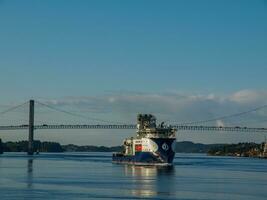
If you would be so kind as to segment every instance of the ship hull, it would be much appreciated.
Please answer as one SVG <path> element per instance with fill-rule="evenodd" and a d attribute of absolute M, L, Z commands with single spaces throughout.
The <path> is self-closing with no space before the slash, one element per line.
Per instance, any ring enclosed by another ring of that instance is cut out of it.
<path fill-rule="evenodd" d="M 164 139 L 160 138 L 151 138 L 151 139 L 157 146 L 156 150 L 153 152 L 142 152 L 144 151 L 135 152 L 135 155 L 133 155 L 113 154 L 112 161 L 115 163 L 122 163 L 138 165 L 172 165 L 173 160 L 175 155 L 175 148 L 174 150 L 175 139 L 168 138 Z"/>

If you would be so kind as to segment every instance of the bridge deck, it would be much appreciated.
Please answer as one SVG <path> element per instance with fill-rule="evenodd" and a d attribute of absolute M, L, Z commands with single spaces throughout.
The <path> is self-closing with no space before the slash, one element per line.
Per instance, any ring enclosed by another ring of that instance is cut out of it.
<path fill-rule="evenodd" d="M 238 127 L 227 127 L 207 126 L 195 126 L 179 125 L 175 125 L 171 127 L 178 129 L 176 130 L 193 131 L 220 131 L 241 132 L 267 132 L 267 128 L 258 128 Z M 138 127 L 135 125 L 36 125 L 35 124 L 34 129 L 135 129 Z M 20 130 L 27 129 L 30 127 L 27 125 L 19 125 L 17 126 L 0 126 L 0 130 Z"/>

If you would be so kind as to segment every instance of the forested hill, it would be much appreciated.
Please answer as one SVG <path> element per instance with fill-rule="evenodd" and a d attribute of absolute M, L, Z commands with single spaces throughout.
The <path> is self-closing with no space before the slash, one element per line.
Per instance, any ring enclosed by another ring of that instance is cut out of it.
<path fill-rule="evenodd" d="M 188 141 L 184 141 L 180 142 L 177 142 L 176 145 L 176 152 L 179 153 L 207 153 L 211 148 L 223 146 L 223 144 L 207 144 L 195 143 Z"/>
<path fill-rule="evenodd" d="M 62 152 L 64 151 L 62 147 L 59 143 L 55 142 L 48 142 L 34 141 L 34 151 L 37 152 Z M 9 142 L 3 143 L 2 141 L 2 151 L 7 152 L 27 152 L 28 148 L 28 141 L 20 141 L 18 142 Z"/>
<path fill-rule="evenodd" d="M 34 144 L 34 151 L 45 152 L 117 152 L 122 151 L 122 146 L 118 146 L 108 147 L 104 146 L 84 145 L 83 146 L 71 144 L 65 145 L 61 145 L 60 143 L 54 142 L 47 142 L 35 141 Z M 213 147 L 217 147 L 219 146 L 215 144 L 213 145 L 207 145 L 203 144 L 184 141 L 185 142 L 177 142 L 176 148 L 176 152 L 183 153 L 206 153 Z M 18 142 L 11 142 L 1 143 L 0 141 L 0 153 L 1 151 L 8 152 L 27 152 L 28 146 L 28 142 L 26 141 L 20 141 Z"/>
<path fill-rule="evenodd" d="M 246 152 L 255 152 L 257 148 L 260 153 L 262 144 L 249 143 L 229 144 L 207 144 L 195 143 L 187 141 L 177 142 L 176 147 L 176 153 L 207 153 L 210 155 L 238 155 L 242 154 L 246 155 Z M 122 151 L 122 146 L 116 146 L 110 147 L 102 146 L 86 145 L 82 146 L 71 144 L 66 145 L 62 145 L 56 142 L 48 142 L 34 141 L 34 151 L 41 152 L 118 152 Z M 28 146 L 28 141 L 10 142 L 3 143 L 0 138 L 0 153 L 4 151 L 5 152 L 27 152 Z"/>

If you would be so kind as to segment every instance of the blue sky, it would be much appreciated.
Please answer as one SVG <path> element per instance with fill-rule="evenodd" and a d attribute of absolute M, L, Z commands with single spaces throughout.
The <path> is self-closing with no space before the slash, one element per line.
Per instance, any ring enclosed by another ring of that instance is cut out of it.
<path fill-rule="evenodd" d="M 263 0 L 205 1 L 104 1 L 28 0 L 22 1 L 16 0 L 10 1 L 0 0 L 0 90 L 2 94 L 0 100 L 0 105 L 16 104 L 32 98 L 44 100 L 49 103 L 64 101 L 72 105 L 75 98 L 75 110 L 89 109 L 92 115 L 92 104 L 99 108 L 107 108 L 114 98 L 119 101 L 111 110 L 104 109 L 94 110 L 96 116 L 107 118 L 134 120 L 134 112 L 142 112 L 142 108 L 148 112 L 155 112 L 164 118 L 174 117 L 178 120 L 190 121 L 250 108 L 265 103 L 267 68 L 267 2 Z M 159 110 L 155 107 L 164 107 L 159 102 L 177 106 L 181 95 L 190 98 L 194 95 L 198 100 L 191 106 L 196 109 L 174 109 L 178 113 L 183 113 L 183 116 L 174 115 L 166 116 L 171 109 Z M 141 106 L 137 109 L 131 109 L 131 116 L 126 117 L 125 113 L 129 113 L 125 105 L 132 107 Z M 215 104 L 215 109 L 205 112 Z M 175 96 L 176 101 L 170 101 L 171 97 Z M 209 101 L 203 105 L 203 99 Z M 193 139 L 199 141 L 198 135 Z M 78 103 L 82 101 L 83 107 Z M 151 105 L 148 110 L 146 105 Z M 240 104 L 240 93 L 242 100 Z"/>

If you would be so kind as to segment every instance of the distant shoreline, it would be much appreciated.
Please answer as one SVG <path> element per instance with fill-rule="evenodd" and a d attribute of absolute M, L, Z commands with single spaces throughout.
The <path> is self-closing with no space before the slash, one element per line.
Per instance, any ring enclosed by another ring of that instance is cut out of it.
<path fill-rule="evenodd" d="M 225 156 L 246 157 L 262 157 L 263 149 L 263 144 L 251 143 L 226 144 L 207 144 L 195 143 L 187 141 L 176 142 L 176 150 L 175 148 L 176 153 L 204 153 L 211 156 Z M 123 150 L 123 146 L 115 146 L 111 147 L 90 145 L 82 145 L 82 146 L 71 144 L 66 145 L 62 145 L 56 142 L 48 142 L 34 141 L 34 148 L 35 152 L 49 152 L 53 153 L 66 152 L 119 152 Z M 27 152 L 28 145 L 28 141 L 21 141 L 17 142 L 0 142 L 0 152 Z"/>

